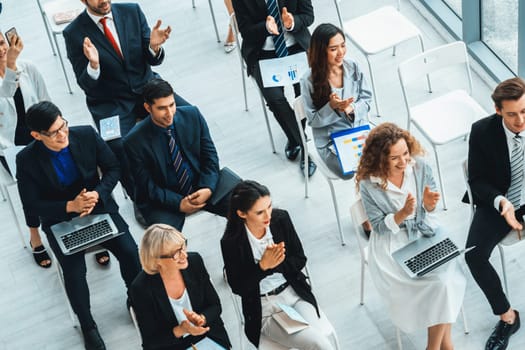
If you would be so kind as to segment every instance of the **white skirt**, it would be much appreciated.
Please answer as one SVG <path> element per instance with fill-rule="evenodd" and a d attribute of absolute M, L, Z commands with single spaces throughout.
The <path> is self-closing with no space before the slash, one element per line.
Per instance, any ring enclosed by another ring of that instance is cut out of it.
<path fill-rule="evenodd" d="M 402 229 L 396 234 L 378 234 L 372 231 L 369 247 L 369 264 L 371 276 L 380 294 L 386 303 L 390 317 L 396 326 L 405 333 L 409 333 L 438 324 L 455 322 L 462 305 L 466 286 L 465 272 L 458 259 L 454 259 L 422 277 L 414 279 L 410 278 L 392 258 L 390 254 L 408 243 L 408 237 L 406 229 Z"/>

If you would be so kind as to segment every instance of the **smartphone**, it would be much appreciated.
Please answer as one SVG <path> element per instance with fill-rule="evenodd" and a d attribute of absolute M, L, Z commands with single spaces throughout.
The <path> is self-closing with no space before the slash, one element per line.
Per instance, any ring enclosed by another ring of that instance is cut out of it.
<path fill-rule="evenodd" d="M 18 34 L 15 27 L 11 27 L 8 31 L 5 32 L 5 36 L 8 43 L 11 46 L 13 36 L 18 36 Z"/>

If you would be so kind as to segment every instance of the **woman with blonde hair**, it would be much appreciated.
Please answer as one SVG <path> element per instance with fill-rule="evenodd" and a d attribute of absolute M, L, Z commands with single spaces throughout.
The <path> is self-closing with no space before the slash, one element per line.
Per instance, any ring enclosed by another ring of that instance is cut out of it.
<path fill-rule="evenodd" d="M 421 157 L 424 152 L 418 141 L 408 132 L 391 123 L 383 123 L 374 128 L 368 135 L 358 168 L 356 178 L 365 210 L 373 228 L 370 238 L 369 251 L 369 264 L 372 278 L 379 292 L 386 301 L 391 319 L 397 327 L 405 332 L 411 332 L 426 327 L 428 331 L 427 350 L 452 350 L 451 325 L 456 319 L 462 305 L 466 284 L 465 274 L 456 259 L 430 272 L 423 277 L 411 279 L 392 257 L 391 253 L 422 236 L 433 236 L 438 228 L 435 211 L 440 195 L 436 189 L 430 166 L 425 163 Z"/>
<path fill-rule="evenodd" d="M 154 224 L 147 229 L 142 239 L 139 254 L 143 269 L 136 278 L 128 290 L 131 305 L 134 309 L 141 334 L 144 349 L 156 349 L 185 350 L 200 342 L 212 343 L 214 349 L 230 349 L 231 345 L 221 317 L 221 304 L 200 255 L 194 252 L 186 252 L 186 239 L 181 233 L 171 226 L 162 224 Z"/>

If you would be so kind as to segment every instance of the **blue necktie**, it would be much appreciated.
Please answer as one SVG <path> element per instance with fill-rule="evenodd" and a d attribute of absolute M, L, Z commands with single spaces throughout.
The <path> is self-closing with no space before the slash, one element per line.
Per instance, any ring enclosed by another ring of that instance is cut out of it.
<path fill-rule="evenodd" d="M 176 143 L 172 133 L 175 130 L 167 129 L 166 132 L 169 138 L 169 144 L 168 144 L 171 157 L 172 164 L 175 170 L 176 175 L 179 188 L 179 193 L 185 196 L 192 192 L 192 172 L 188 164 L 182 155 L 179 148 Z"/>
<path fill-rule="evenodd" d="M 268 14 L 274 18 L 278 28 L 279 34 L 277 35 L 272 35 L 275 47 L 276 55 L 278 57 L 284 57 L 288 55 L 288 52 L 284 35 L 284 28 L 282 23 L 278 6 L 277 0 L 267 0 L 267 4 Z"/>

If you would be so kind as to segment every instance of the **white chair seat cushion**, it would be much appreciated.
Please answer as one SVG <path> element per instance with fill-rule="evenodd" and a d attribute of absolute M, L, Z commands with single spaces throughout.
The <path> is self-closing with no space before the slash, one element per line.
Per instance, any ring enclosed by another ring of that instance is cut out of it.
<path fill-rule="evenodd" d="M 472 123 L 488 115 L 488 113 L 464 90 L 455 90 L 446 94 L 410 108 L 410 116 L 411 120 L 428 139 L 434 144 L 439 145 L 444 144 L 463 137 L 469 134 Z"/>
<path fill-rule="evenodd" d="M 509 232 L 505 237 L 499 244 L 505 246 L 509 246 L 525 241 L 525 237 L 522 237 L 521 241 L 518 236 L 518 232 L 515 230 L 513 230 Z"/>
<path fill-rule="evenodd" d="M 385 6 L 366 14 L 345 22 L 344 25 L 344 31 L 351 41 L 362 51 L 368 55 L 372 55 L 393 47 L 400 43 L 420 35 L 418 28 L 407 19 L 395 8 L 391 6 Z"/>

